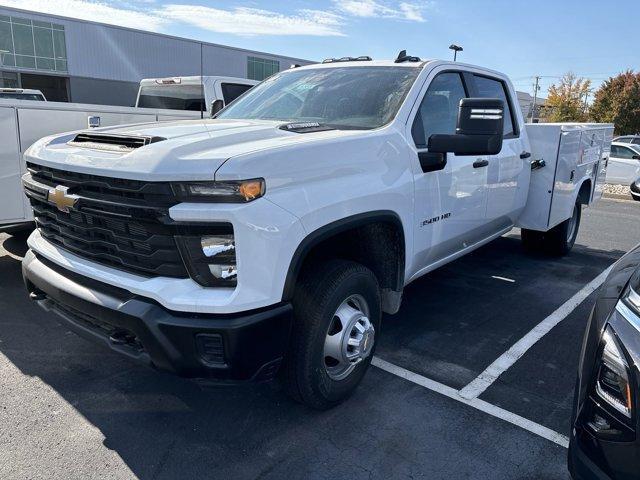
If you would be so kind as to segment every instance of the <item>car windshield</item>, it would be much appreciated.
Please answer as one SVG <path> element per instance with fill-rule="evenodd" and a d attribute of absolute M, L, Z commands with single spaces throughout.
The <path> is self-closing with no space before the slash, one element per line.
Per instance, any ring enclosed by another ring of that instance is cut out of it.
<path fill-rule="evenodd" d="M 219 114 L 216 118 L 235 119 L 247 119 L 280 120 L 288 122 L 316 122 L 324 126 L 334 128 L 369 129 L 381 127 L 392 120 L 419 72 L 418 67 L 344 67 L 292 70 L 275 75 L 255 87 Z"/>

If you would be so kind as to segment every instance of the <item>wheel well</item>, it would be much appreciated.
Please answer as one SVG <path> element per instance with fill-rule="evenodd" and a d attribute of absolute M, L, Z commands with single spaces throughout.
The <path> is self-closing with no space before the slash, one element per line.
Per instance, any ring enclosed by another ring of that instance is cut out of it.
<path fill-rule="evenodd" d="M 293 296 L 298 277 L 316 263 L 332 258 L 338 258 L 355 261 L 369 268 L 375 275 L 380 286 L 383 312 L 396 313 L 399 308 L 404 281 L 405 249 L 404 234 L 400 220 L 395 214 L 383 214 L 377 215 L 365 214 L 367 215 L 348 218 L 322 228 L 308 236 L 297 249 L 288 271 L 283 294 L 283 301 L 289 301 Z"/>
<path fill-rule="evenodd" d="M 592 184 L 590 179 L 586 179 L 582 184 L 579 191 L 577 198 L 577 203 L 584 205 L 589 205 L 591 198 Z"/>

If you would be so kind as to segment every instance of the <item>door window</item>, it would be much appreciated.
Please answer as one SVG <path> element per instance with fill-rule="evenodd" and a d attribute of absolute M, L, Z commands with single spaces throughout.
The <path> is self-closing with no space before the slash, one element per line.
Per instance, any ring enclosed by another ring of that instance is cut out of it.
<path fill-rule="evenodd" d="M 611 151 L 611 156 L 616 158 L 627 159 L 633 159 L 633 156 L 640 155 L 639 153 L 629 148 L 620 146 L 613 145 Z"/>
<path fill-rule="evenodd" d="M 458 110 L 460 100 L 467 97 L 460 73 L 446 72 L 436 76 L 431 83 L 422 101 L 412 127 L 412 135 L 417 148 L 423 148 L 427 146 L 429 137 L 434 134 L 454 134 L 456 129 Z"/>
<path fill-rule="evenodd" d="M 227 83 L 222 83 L 221 87 L 225 104 L 229 104 L 252 87 L 252 85 L 237 84 Z"/>
<path fill-rule="evenodd" d="M 504 101 L 504 124 L 503 133 L 504 137 L 512 137 L 518 135 L 514 129 L 514 122 L 510 106 L 510 102 L 507 95 L 504 83 L 496 79 L 494 79 L 477 75 L 474 75 L 475 85 L 477 93 L 474 96 L 485 98 L 497 98 Z"/>

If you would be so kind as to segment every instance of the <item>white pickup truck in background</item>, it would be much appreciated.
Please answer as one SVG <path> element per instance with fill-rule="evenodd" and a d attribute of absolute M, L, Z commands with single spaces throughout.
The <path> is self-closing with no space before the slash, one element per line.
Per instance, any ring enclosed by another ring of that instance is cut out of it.
<path fill-rule="evenodd" d="M 7 100 L 18 100 L 41 101 L 46 101 L 44 94 L 39 90 L 32 89 L 12 88 L 0 88 L 0 99 Z"/>
<path fill-rule="evenodd" d="M 20 178 L 26 171 L 23 155 L 27 148 L 40 138 L 57 133 L 87 128 L 89 116 L 97 124 L 108 126 L 168 120 L 189 119 L 200 118 L 199 112 L 172 111 L 153 109 L 137 109 L 132 107 L 110 106 L 38 101 L 10 98 L 4 99 L 0 95 L 0 172 L 0 225 L 26 224 L 33 220 L 32 210 L 23 194 Z"/>
<path fill-rule="evenodd" d="M 394 61 L 373 61 L 367 57 L 334 60 L 281 72 L 259 84 L 212 119 L 100 129 L 43 138 L 26 151 L 27 171 L 22 181 L 34 211 L 38 229 L 30 236 L 22 270 L 31 298 L 48 311 L 55 312 L 70 329 L 132 358 L 181 375 L 222 382 L 267 380 L 279 375 L 291 397 L 317 408 L 328 408 L 345 399 L 356 388 L 368 368 L 381 330 L 382 313 L 397 313 L 406 284 L 520 226 L 526 247 L 564 255 L 574 246 L 583 208 L 601 196 L 613 125 L 581 124 L 525 125 L 511 82 L 504 74 L 480 67 L 444 61 L 425 61 L 402 54 Z"/>
<path fill-rule="evenodd" d="M 260 82 L 243 78 L 214 76 L 189 76 L 185 77 L 151 78 L 141 80 L 135 107 L 179 110 L 202 111 L 208 116 L 212 115 Z M 215 111 L 210 110 L 215 101 L 219 101 Z"/>

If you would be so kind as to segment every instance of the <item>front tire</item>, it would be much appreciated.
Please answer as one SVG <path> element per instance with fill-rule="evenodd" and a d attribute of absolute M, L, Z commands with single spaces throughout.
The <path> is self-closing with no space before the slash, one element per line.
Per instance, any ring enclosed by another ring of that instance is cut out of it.
<path fill-rule="evenodd" d="M 343 260 L 331 260 L 307 269 L 300 282 L 293 299 L 294 323 L 290 344 L 283 371 L 284 386 L 288 394 L 297 401 L 317 409 L 325 410 L 339 404 L 352 394 L 366 373 L 374 353 L 376 338 L 380 333 L 381 303 L 378 284 L 375 276 L 369 269 L 357 263 Z"/>

